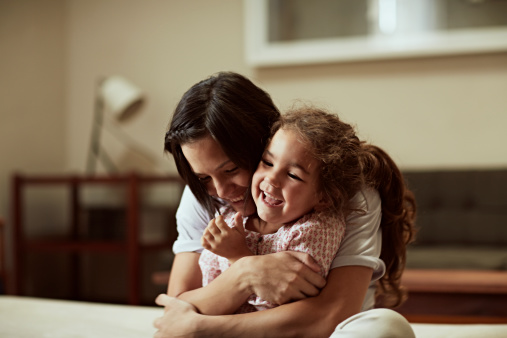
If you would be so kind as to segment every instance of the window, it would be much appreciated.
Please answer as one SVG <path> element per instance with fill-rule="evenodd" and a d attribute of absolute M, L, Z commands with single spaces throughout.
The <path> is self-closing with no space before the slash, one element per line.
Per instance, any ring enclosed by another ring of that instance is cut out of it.
<path fill-rule="evenodd" d="M 475 53 L 507 50 L 507 0 L 311 0 L 245 0 L 245 33 L 247 62 L 253 66 L 268 66 L 322 62 L 334 62 L 465 53 Z"/>

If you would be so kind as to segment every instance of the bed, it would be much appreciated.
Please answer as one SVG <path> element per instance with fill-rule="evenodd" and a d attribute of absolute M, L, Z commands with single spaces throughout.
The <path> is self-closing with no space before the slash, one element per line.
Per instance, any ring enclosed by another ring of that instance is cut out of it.
<path fill-rule="evenodd" d="M 96 338 L 107 337 L 123 337 L 127 338 L 152 337 L 156 330 L 152 327 L 153 320 L 161 315 L 163 309 L 156 307 L 120 305 L 94 303 L 11 296 L 0 296 L 0 337 L 55 337 L 92 337 Z M 444 337 L 483 337 L 494 338 L 507 337 L 507 324 L 483 324 L 479 325 L 469 324 L 412 324 L 417 337 L 422 338 L 429 337 L 433 338 Z"/>

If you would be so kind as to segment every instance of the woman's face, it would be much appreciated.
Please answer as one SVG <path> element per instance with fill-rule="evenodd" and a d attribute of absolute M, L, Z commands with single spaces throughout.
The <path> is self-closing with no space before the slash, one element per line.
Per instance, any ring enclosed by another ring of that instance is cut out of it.
<path fill-rule="evenodd" d="M 240 168 L 233 162 L 226 155 L 219 144 L 210 136 L 207 136 L 194 142 L 185 144 L 181 146 L 182 152 L 190 165 L 194 173 L 205 186 L 209 195 L 221 198 L 233 207 L 237 211 L 245 215 L 252 215 L 255 211 L 255 204 L 249 198 L 245 209 L 245 202 L 244 198 L 245 194 L 249 188 L 250 174 L 247 170 Z"/>

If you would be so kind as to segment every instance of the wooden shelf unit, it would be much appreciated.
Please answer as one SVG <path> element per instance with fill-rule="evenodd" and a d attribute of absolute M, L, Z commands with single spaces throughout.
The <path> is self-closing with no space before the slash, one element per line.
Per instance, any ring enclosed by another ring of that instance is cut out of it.
<path fill-rule="evenodd" d="M 115 252 L 124 253 L 127 259 L 128 273 L 126 280 L 128 284 L 128 303 L 134 305 L 140 304 L 140 253 L 145 250 L 166 250 L 172 246 L 173 239 L 163 239 L 155 243 L 143 244 L 140 240 L 140 210 L 142 206 L 140 190 L 148 184 L 176 184 L 182 193 L 184 185 L 180 178 L 176 176 L 144 176 L 134 173 L 121 175 L 107 176 L 90 176 L 68 175 L 40 176 L 15 174 L 12 179 L 12 216 L 14 243 L 14 271 L 13 294 L 23 295 L 24 265 L 27 252 L 62 252 L 77 255 L 81 253 L 98 253 Z M 86 186 L 123 186 L 125 190 L 125 222 L 126 232 L 124 240 L 84 240 L 79 238 L 79 214 L 83 209 L 80 194 L 81 189 Z M 41 239 L 27 238 L 24 221 L 24 189 L 29 186 L 62 186 L 70 189 L 70 207 L 69 236 L 65 239 Z M 77 267 L 72 267 L 72 274 L 76 273 Z M 74 283 L 78 283 L 78 277 L 73 278 Z"/>

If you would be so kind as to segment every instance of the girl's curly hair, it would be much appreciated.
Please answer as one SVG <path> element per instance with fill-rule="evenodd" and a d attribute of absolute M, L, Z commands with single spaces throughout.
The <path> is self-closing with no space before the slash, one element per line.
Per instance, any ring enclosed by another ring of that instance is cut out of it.
<path fill-rule="evenodd" d="M 379 192 L 382 203 L 382 217 L 381 221 L 382 237 L 382 248 L 380 257 L 386 265 L 386 274 L 378 281 L 377 306 L 397 307 L 405 300 L 405 294 L 400 284 L 406 258 L 406 247 L 415 237 L 415 214 L 416 208 L 414 196 L 406 186 L 401 172 L 395 163 L 387 153 L 378 147 L 360 140 L 352 126 L 340 120 L 338 116 L 314 107 L 293 108 L 281 117 L 273 126 L 271 136 L 279 129 L 290 130 L 297 134 L 300 142 L 302 142 L 321 164 L 320 187 L 330 203 L 329 210 L 339 217 L 346 218 L 351 212 L 364 212 L 351 205 L 352 197 L 365 187 L 371 187 Z"/>

